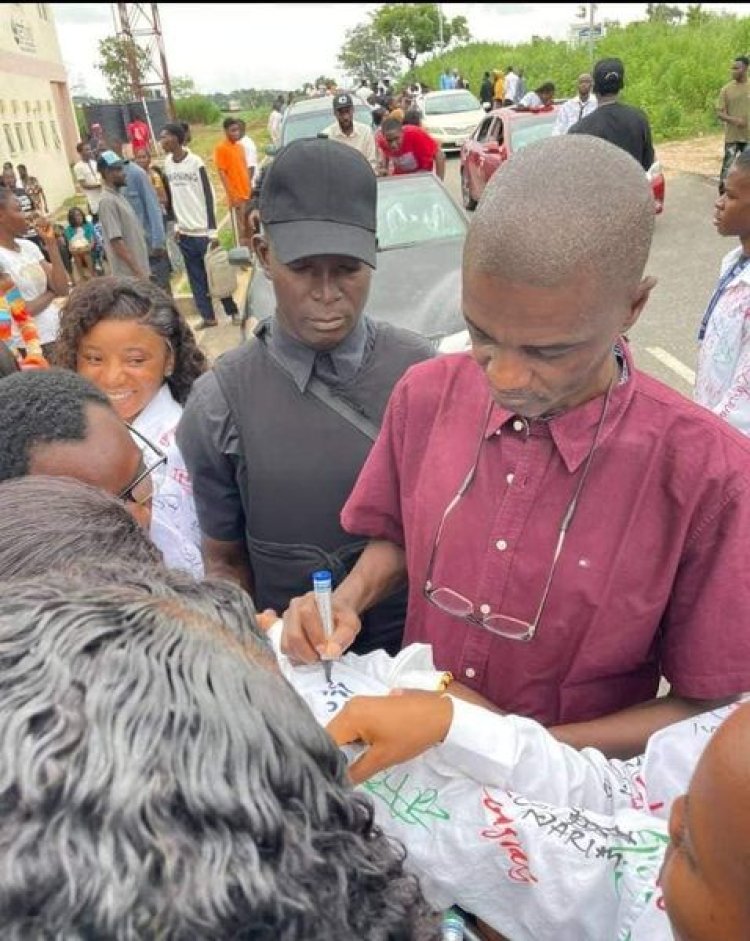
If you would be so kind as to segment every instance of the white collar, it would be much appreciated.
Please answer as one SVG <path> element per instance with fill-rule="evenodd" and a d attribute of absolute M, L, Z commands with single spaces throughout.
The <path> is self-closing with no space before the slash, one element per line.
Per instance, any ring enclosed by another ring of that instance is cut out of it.
<path fill-rule="evenodd" d="M 182 408 L 173 397 L 168 384 L 164 382 L 156 395 L 136 418 L 131 423 L 134 428 L 143 435 L 156 443 L 163 433 L 174 430 L 182 414 Z"/>

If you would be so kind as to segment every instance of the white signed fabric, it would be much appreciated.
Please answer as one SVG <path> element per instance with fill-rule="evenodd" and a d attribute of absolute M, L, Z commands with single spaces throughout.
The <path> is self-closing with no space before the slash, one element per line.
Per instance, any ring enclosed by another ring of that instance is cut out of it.
<path fill-rule="evenodd" d="M 746 435 L 750 433 L 750 265 L 746 265 L 729 283 L 719 298 L 710 318 L 699 352 L 695 391 L 695 400 L 708 408 Z M 726 255 L 721 264 L 721 276 L 730 271 L 743 253 L 740 246 Z"/>
<path fill-rule="evenodd" d="M 152 540 L 162 553 L 165 565 L 169 568 L 187 571 L 197 578 L 202 578 L 204 571 L 201 550 L 201 535 L 194 504 L 191 482 L 183 458 L 175 440 L 175 431 L 183 409 L 174 399 L 166 382 L 155 397 L 132 423 L 133 427 L 167 454 L 167 463 L 154 477 L 150 533 Z M 136 443 L 142 447 L 142 442 L 134 436 Z"/>
<path fill-rule="evenodd" d="M 592 748 L 579 752 L 557 742 L 537 722 L 513 716 L 502 717 L 454 698 L 454 719 L 446 741 L 421 757 L 372 777 L 362 788 L 372 797 L 378 823 L 407 847 L 409 864 L 419 875 L 428 900 L 441 909 L 457 903 L 515 941 L 670 941 L 673 937 L 657 883 L 667 843 L 667 819 L 673 799 L 686 790 L 696 763 L 711 734 L 735 707 L 731 706 L 679 723 L 653 736 L 643 757 L 624 762 L 609 760 Z M 360 657 L 348 655 L 334 665 L 330 687 L 320 665 L 293 668 L 278 652 L 279 627 L 271 635 L 282 670 L 324 725 L 352 695 L 384 695 L 391 686 L 407 686 L 409 672 L 421 677 L 421 688 L 435 688 L 438 674 L 432 673 L 430 647 L 405 648 L 393 661 L 382 653 Z"/>

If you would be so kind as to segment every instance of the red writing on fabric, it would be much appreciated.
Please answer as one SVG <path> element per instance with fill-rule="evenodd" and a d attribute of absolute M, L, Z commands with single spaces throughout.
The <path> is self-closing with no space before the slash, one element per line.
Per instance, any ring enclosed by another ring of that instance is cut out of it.
<path fill-rule="evenodd" d="M 491 826 L 480 831 L 480 835 L 486 839 L 497 841 L 504 851 L 511 865 L 508 871 L 508 876 L 512 881 L 528 884 L 538 883 L 538 879 L 531 872 L 529 860 L 522 846 L 517 833 L 512 827 L 513 821 L 506 813 L 500 803 L 485 790 L 482 802 L 486 810 L 493 815 Z"/>

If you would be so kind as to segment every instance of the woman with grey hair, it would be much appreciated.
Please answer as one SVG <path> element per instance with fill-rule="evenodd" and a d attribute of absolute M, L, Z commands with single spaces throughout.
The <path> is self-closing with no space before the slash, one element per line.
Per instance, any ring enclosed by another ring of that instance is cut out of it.
<path fill-rule="evenodd" d="M 0 829 L 0 921 L 8 941 L 34 938 L 247 941 L 436 941 L 439 935 L 415 878 L 404 871 L 404 854 L 374 823 L 371 803 L 347 785 L 345 760 L 278 672 L 263 639 L 251 632 L 239 639 L 210 615 L 214 587 L 207 585 L 201 604 L 160 580 L 120 571 L 120 585 L 106 584 L 93 569 L 86 577 L 55 576 L 16 583 L 0 597 L 0 750 L 3 754 Z M 223 585 L 214 610 L 235 609 L 237 624 L 245 617 L 249 602 L 238 587 Z"/>
<path fill-rule="evenodd" d="M 74 289 L 64 309 L 54 364 L 77 372 L 103 390 L 122 419 L 128 423 L 138 446 L 143 450 L 145 467 L 163 462 L 152 477 L 155 486 L 151 504 L 150 531 L 153 540 L 162 551 L 167 567 L 187 570 L 199 578 L 203 573 L 200 532 L 193 502 L 192 488 L 181 454 L 175 442 L 175 430 L 194 381 L 207 369 L 207 362 L 182 314 L 168 295 L 150 282 L 122 277 L 107 277 L 92 280 Z"/>

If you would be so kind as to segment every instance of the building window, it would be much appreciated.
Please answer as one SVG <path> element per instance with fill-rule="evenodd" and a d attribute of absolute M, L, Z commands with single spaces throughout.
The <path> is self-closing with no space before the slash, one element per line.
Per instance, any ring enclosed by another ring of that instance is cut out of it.
<path fill-rule="evenodd" d="M 41 101 L 37 99 L 34 103 L 33 113 L 36 114 L 40 114 L 42 109 L 41 106 Z"/>
<path fill-rule="evenodd" d="M 23 127 L 21 123 L 17 122 L 15 125 L 15 131 L 18 144 L 18 149 L 22 151 L 26 150 L 26 147 L 24 138 Z"/>
<path fill-rule="evenodd" d="M 52 136 L 53 144 L 55 149 L 60 150 L 61 148 L 61 143 L 56 123 L 52 118 L 50 121 L 50 125 Z"/>
<path fill-rule="evenodd" d="M 19 110 L 18 101 L 16 100 L 12 100 L 11 105 L 13 115 L 17 115 Z"/>
<path fill-rule="evenodd" d="M 46 108 L 47 112 L 51 114 L 52 112 L 52 105 L 50 100 L 46 100 Z"/>
<path fill-rule="evenodd" d="M 49 144 L 45 122 L 39 120 L 39 128 L 43 144 L 43 148 L 46 150 L 49 149 Z"/>
<path fill-rule="evenodd" d="M 33 123 L 30 121 L 26 122 L 26 127 L 30 150 L 37 150 L 36 136 L 34 130 Z"/>
<path fill-rule="evenodd" d="M 15 155 L 17 152 L 17 148 L 12 129 L 10 124 L 5 123 L 3 126 L 4 135 L 8 151 L 11 156 Z"/>
<path fill-rule="evenodd" d="M 26 115 L 30 114 L 31 110 L 31 106 L 29 101 L 28 100 L 24 102 L 24 108 Z"/>
<path fill-rule="evenodd" d="M 47 7 L 45 3 L 41 3 L 36 4 L 39 18 L 45 21 L 48 21 L 48 16 Z"/>

